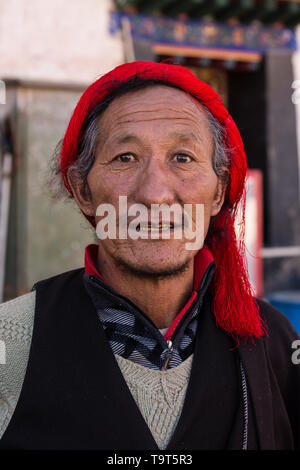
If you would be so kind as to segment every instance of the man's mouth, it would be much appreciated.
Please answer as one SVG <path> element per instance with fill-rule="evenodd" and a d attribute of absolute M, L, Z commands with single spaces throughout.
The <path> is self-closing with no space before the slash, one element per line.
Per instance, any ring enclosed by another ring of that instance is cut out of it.
<path fill-rule="evenodd" d="M 147 223 L 141 223 L 137 225 L 136 230 L 142 232 L 157 232 L 170 231 L 174 230 L 174 228 L 179 226 L 179 224 L 175 224 L 171 222 L 153 223 L 149 223 L 145 222 Z"/>

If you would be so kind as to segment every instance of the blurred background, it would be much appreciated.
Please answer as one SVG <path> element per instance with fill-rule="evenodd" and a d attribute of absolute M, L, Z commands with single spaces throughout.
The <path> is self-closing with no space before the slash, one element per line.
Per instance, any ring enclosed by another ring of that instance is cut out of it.
<path fill-rule="evenodd" d="M 256 296 L 283 303 L 285 308 L 300 309 L 300 59 L 299 46 L 300 0 L 111 0 L 0 0 L 0 264 L 0 301 L 7 300 L 29 291 L 36 281 L 83 265 L 84 247 L 95 240 L 93 231 L 72 202 L 55 202 L 50 196 L 45 182 L 49 169 L 49 163 L 58 142 L 63 136 L 71 114 L 81 94 L 90 83 L 114 67 L 124 62 L 136 60 L 160 61 L 170 59 L 191 69 L 198 77 L 207 82 L 219 93 L 240 129 L 248 159 L 249 171 L 247 187 L 246 230 L 247 256 L 251 280 Z"/>

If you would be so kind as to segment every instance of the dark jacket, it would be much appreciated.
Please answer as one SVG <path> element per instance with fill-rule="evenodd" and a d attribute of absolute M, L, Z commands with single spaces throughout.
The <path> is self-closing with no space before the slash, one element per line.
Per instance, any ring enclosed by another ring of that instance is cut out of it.
<path fill-rule="evenodd" d="M 83 267 L 39 282 L 36 286 L 36 302 L 34 328 L 28 364 L 21 394 L 12 418 L 0 442 L 0 449 L 55 449 L 158 450 L 157 446 L 128 388 L 109 345 L 90 298 L 84 288 L 82 278 L 84 271 Z M 166 450 L 221 449 L 241 449 L 245 441 L 248 449 L 300 449 L 300 366 L 292 362 L 292 342 L 299 337 L 288 320 L 277 310 L 262 300 L 258 300 L 261 314 L 267 322 L 268 335 L 260 340 L 241 342 L 238 346 L 233 339 L 216 325 L 211 309 L 211 296 L 206 292 L 200 312 L 191 375 L 181 416 Z"/>

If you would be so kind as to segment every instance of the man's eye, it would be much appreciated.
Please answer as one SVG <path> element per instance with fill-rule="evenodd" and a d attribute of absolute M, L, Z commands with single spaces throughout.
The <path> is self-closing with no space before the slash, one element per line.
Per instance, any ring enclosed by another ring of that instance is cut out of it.
<path fill-rule="evenodd" d="M 135 157 L 130 153 L 125 153 L 127 154 L 122 154 L 117 156 L 115 159 L 116 160 L 124 163 L 128 163 L 134 161 L 135 159 Z"/>
<path fill-rule="evenodd" d="M 190 163 L 193 159 L 189 155 L 181 153 L 175 155 L 175 160 L 179 163 Z"/>

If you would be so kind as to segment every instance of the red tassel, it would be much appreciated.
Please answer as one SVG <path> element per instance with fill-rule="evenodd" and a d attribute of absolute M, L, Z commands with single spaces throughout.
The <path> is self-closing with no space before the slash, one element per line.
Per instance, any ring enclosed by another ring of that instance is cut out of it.
<path fill-rule="evenodd" d="M 253 337 L 260 338 L 264 333 L 264 326 L 263 321 L 259 314 L 259 309 L 256 301 L 253 295 L 253 290 L 250 283 L 244 253 L 243 244 L 241 241 L 239 247 L 236 237 L 232 215 L 227 213 L 226 230 L 215 230 L 210 240 L 207 244 L 213 254 L 217 267 L 210 288 L 213 295 L 212 307 L 216 320 L 217 325 L 235 337 Z M 218 221 L 218 225 L 225 223 L 223 216 Z"/>

